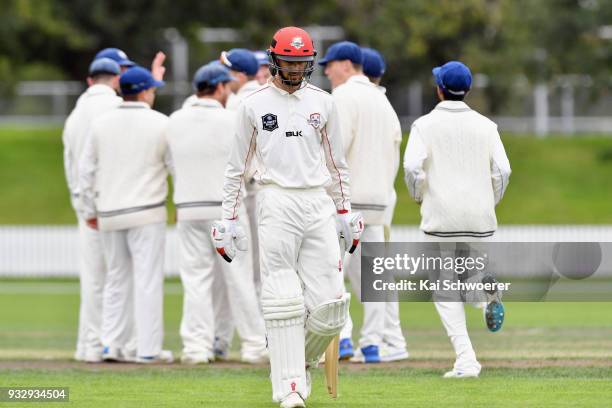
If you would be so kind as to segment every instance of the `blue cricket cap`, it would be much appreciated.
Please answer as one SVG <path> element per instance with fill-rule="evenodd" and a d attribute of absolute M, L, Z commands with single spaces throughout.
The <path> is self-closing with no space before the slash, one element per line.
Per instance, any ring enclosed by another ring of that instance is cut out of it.
<path fill-rule="evenodd" d="M 236 48 L 229 51 L 222 51 L 220 59 L 221 63 L 230 69 L 236 71 L 241 72 L 247 75 L 255 75 L 259 69 L 259 64 L 254 54 L 249 50 L 240 48 Z"/>
<path fill-rule="evenodd" d="M 154 87 L 160 88 L 165 85 L 165 81 L 158 81 L 154 79 L 150 71 L 140 66 L 136 66 L 128 69 L 120 76 L 120 87 L 123 95 L 133 95 Z"/>
<path fill-rule="evenodd" d="M 219 83 L 232 81 L 236 80 L 230 73 L 229 69 L 225 66 L 217 61 L 213 61 L 199 68 L 194 75 L 193 81 L 193 85 L 196 90 L 201 87 L 210 86 L 215 86 Z"/>
<path fill-rule="evenodd" d="M 362 65 L 363 63 L 363 54 L 361 48 L 356 44 L 352 42 L 348 41 L 343 41 L 334 44 L 329 47 L 325 55 L 322 59 L 318 61 L 318 64 L 324 66 L 328 63 L 332 61 L 343 60 L 350 60 L 352 63 Z"/>
<path fill-rule="evenodd" d="M 94 59 L 105 58 L 109 58 L 117 62 L 121 66 L 131 67 L 137 64 L 129 59 L 125 52 L 117 48 L 105 48 L 97 53 Z"/>
<path fill-rule="evenodd" d="M 432 70 L 437 85 L 444 90 L 454 95 L 465 95 L 470 90 L 472 82 L 472 75 L 468 67 L 459 61 L 450 61 L 443 65 Z"/>
<path fill-rule="evenodd" d="M 268 53 L 265 51 L 257 50 L 259 51 L 253 51 L 253 53 L 257 60 L 260 66 L 265 65 L 269 65 L 269 60 Z"/>
<path fill-rule="evenodd" d="M 366 76 L 374 78 L 378 78 L 382 77 L 385 71 L 385 64 L 384 60 L 382 56 L 377 50 L 370 48 L 362 47 L 363 61 L 363 71 Z"/>
<path fill-rule="evenodd" d="M 90 76 L 98 74 L 107 74 L 118 75 L 121 73 L 121 69 L 118 63 L 112 59 L 103 57 L 104 58 L 94 59 L 90 65 L 88 71 Z"/>

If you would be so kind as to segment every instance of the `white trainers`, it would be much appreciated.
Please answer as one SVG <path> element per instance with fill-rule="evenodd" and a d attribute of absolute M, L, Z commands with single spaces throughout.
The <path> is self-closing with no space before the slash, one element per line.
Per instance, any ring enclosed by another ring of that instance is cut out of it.
<path fill-rule="evenodd" d="M 103 361 L 110 362 L 125 362 L 125 357 L 124 359 L 123 354 L 119 348 L 106 346 L 108 347 L 103 347 L 102 359 Z"/>
<path fill-rule="evenodd" d="M 446 372 L 443 376 L 443 378 L 476 378 L 479 376 L 479 372 L 473 371 L 461 371 L 453 369 L 453 370 Z"/>
<path fill-rule="evenodd" d="M 183 354 L 181 357 L 181 363 L 189 365 L 199 365 L 208 364 L 214 361 L 214 357 L 207 356 L 203 354 L 194 355 L 192 354 Z"/>
<path fill-rule="evenodd" d="M 85 362 L 85 352 L 81 349 L 77 349 L 77 350 L 74 355 L 74 360 L 83 362 L 84 360 Z"/>
<path fill-rule="evenodd" d="M 84 357 L 82 361 L 86 362 L 87 363 L 99 363 L 103 361 L 102 352 L 98 351 L 91 350 L 86 352 Z"/>
<path fill-rule="evenodd" d="M 246 353 L 242 354 L 241 359 L 242 362 L 250 364 L 260 364 L 269 362 L 269 354 L 267 349 L 263 349 L 258 352 L 250 353 Z"/>
<path fill-rule="evenodd" d="M 136 358 L 136 363 L 145 364 L 171 364 L 174 360 L 172 352 L 168 350 L 162 350 L 159 354 L 155 356 L 140 356 Z"/>
<path fill-rule="evenodd" d="M 282 400 L 280 404 L 280 408 L 302 408 L 306 407 L 304 400 L 301 397 L 297 392 L 292 392 L 286 397 Z"/>
<path fill-rule="evenodd" d="M 364 357 L 359 347 L 358 347 L 354 349 L 354 353 L 353 357 L 350 357 L 349 360 L 350 362 L 355 363 L 364 363 Z"/>
<path fill-rule="evenodd" d="M 405 360 L 409 358 L 409 352 L 404 348 L 395 348 L 385 344 L 381 347 L 380 354 L 380 358 L 381 362 L 389 362 Z"/>

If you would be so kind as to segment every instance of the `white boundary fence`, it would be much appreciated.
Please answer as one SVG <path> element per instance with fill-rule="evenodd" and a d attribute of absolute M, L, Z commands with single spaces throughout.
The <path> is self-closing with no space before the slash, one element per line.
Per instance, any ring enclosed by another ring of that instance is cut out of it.
<path fill-rule="evenodd" d="M 78 245 L 78 231 L 76 226 L 0 226 L 0 276 L 7 277 L 74 277 L 78 275 L 79 264 Z M 500 227 L 492 240 L 502 242 L 612 242 L 612 225 L 597 226 L 581 225 L 519 225 Z M 166 276 L 178 276 L 178 251 L 176 228 L 172 227 L 168 229 L 166 248 L 165 265 Z M 421 240 L 421 233 L 416 226 L 397 226 L 392 228 L 392 242 L 417 242 Z"/>

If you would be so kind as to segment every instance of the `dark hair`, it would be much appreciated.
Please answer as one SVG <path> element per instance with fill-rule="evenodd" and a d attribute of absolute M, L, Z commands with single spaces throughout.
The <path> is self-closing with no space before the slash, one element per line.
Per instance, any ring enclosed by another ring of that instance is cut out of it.
<path fill-rule="evenodd" d="M 138 94 L 123 94 L 122 97 L 124 101 L 129 101 L 134 102 L 138 101 Z"/>
<path fill-rule="evenodd" d="M 445 100 L 458 101 L 463 101 L 465 97 L 467 94 L 467 92 L 463 93 L 465 94 L 459 95 L 453 94 L 449 92 L 445 89 L 442 89 L 442 91 Z"/>
<path fill-rule="evenodd" d="M 207 83 L 203 83 L 197 84 L 197 95 L 198 97 L 207 96 L 213 95 L 216 91 L 219 84 L 224 84 L 224 85 L 228 82 L 227 81 L 221 82 L 220 82 L 214 85 L 208 85 Z"/>
<path fill-rule="evenodd" d="M 359 64 L 352 62 L 351 63 L 353 67 L 356 71 L 362 70 L 363 67 L 362 64 Z"/>

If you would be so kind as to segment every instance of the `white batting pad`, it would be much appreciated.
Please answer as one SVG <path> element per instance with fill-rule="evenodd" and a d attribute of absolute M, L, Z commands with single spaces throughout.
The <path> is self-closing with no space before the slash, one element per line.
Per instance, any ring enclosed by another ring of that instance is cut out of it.
<path fill-rule="evenodd" d="M 311 311 L 306 320 L 305 357 L 308 364 L 312 366 L 316 366 L 321 356 L 324 352 L 332 339 L 339 334 L 346 322 L 350 303 L 350 294 L 345 292 L 341 298 L 326 302 L 317 306 Z"/>
<path fill-rule="evenodd" d="M 304 317 L 305 311 L 303 297 L 281 299 L 262 299 L 262 306 L 263 314 L 266 325 L 266 330 L 271 369 L 271 378 L 274 401 L 279 402 L 292 392 L 297 392 L 305 399 L 308 395 L 305 367 L 304 347 Z"/>

